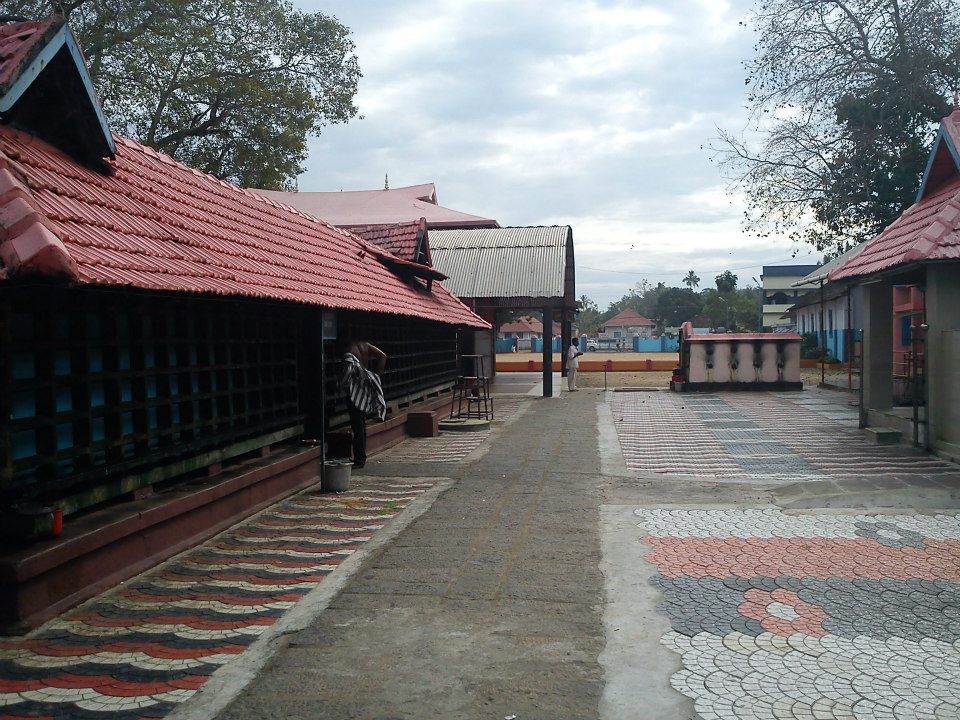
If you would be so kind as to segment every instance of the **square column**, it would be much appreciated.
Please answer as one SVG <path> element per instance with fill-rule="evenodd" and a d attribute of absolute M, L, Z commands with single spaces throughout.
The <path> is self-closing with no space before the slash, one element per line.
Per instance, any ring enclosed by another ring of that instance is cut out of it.
<path fill-rule="evenodd" d="M 926 337 L 927 426 L 927 438 L 932 449 L 951 457 L 960 457 L 960 265 L 956 264 L 927 265 L 926 303 L 928 329 Z"/>
<path fill-rule="evenodd" d="M 863 410 L 886 410 L 892 406 L 893 390 L 893 300 L 892 285 L 889 279 L 865 285 L 864 292 L 863 373 L 861 380 L 863 391 Z"/>

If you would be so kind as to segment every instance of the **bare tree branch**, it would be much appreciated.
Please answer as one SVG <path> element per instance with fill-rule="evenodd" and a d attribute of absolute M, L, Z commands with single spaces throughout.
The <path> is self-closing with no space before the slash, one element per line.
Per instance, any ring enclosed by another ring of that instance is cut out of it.
<path fill-rule="evenodd" d="M 936 122 L 949 111 L 949 92 L 960 84 L 960 10 L 953 0 L 758 0 L 751 22 L 758 34 L 755 57 L 745 63 L 749 81 L 750 123 L 739 136 L 722 130 L 708 146 L 733 188 L 747 195 L 746 227 L 759 232 L 782 232 L 820 247 L 868 237 L 890 222 L 913 198 Z"/>

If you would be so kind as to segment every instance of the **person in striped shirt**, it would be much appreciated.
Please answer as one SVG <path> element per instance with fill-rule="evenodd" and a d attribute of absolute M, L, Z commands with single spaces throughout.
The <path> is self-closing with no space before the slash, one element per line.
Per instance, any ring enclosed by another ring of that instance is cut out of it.
<path fill-rule="evenodd" d="M 386 405 L 379 376 L 385 369 L 387 357 L 382 350 L 368 342 L 350 338 L 346 345 L 340 381 L 347 393 L 347 401 L 352 433 L 354 467 L 364 467 L 367 457 L 367 444 L 366 417 L 372 414 L 383 420 L 386 413 Z"/>

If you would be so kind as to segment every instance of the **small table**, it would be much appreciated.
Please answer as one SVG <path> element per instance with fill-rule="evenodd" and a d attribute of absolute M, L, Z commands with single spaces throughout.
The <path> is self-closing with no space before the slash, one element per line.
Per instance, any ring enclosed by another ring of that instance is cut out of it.
<path fill-rule="evenodd" d="M 468 419 L 472 418 L 492 420 L 494 415 L 493 400 L 489 392 L 489 378 L 485 376 L 484 355 L 461 355 L 461 361 L 465 370 L 468 363 L 472 374 L 464 374 L 458 377 L 451 403 L 450 418 Z"/>

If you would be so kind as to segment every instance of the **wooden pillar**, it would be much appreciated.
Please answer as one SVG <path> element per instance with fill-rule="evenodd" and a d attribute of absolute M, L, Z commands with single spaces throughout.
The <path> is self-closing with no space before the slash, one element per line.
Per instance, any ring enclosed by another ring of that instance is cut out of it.
<path fill-rule="evenodd" d="M 572 340 L 572 324 L 568 317 L 568 312 L 565 307 L 562 311 L 561 328 L 561 372 L 563 377 L 567 377 L 567 352 Z"/>
<path fill-rule="evenodd" d="M 545 306 L 542 313 L 543 319 L 543 347 L 542 351 L 543 377 L 543 397 L 553 397 L 552 377 L 553 373 L 552 354 L 552 340 L 553 308 L 550 306 Z"/>

